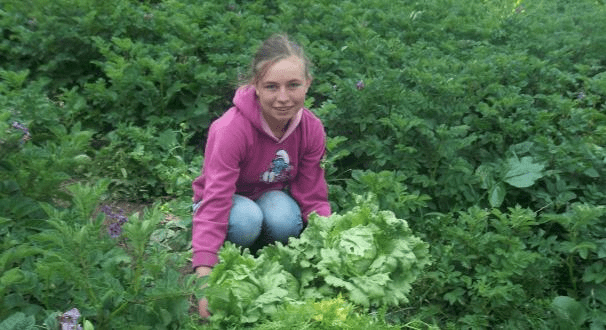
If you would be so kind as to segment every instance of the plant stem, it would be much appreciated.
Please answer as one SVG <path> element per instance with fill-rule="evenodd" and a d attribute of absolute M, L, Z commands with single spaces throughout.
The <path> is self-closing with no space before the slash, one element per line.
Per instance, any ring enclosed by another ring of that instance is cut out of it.
<path fill-rule="evenodd" d="M 126 301 L 123 303 L 116 309 L 111 313 L 109 319 L 112 319 L 119 314 L 122 310 L 128 306 L 129 302 L 130 301 Z"/>
<path fill-rule="evenodd" d="M 576 279 L 574 275 L 574 260 L 572 255 L 569 255 L 567 258 L 567 262 L 566 262 L 568 267 L 569 275 L 574 292 L 574 297 L 576 300 L 577 292 L 577 283 Z"/>

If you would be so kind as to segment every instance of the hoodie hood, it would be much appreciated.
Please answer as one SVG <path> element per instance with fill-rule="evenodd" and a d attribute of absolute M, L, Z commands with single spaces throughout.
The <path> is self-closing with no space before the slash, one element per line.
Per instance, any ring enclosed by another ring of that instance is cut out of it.
<path fill-rule="evenodd" d="M 246 85 L 237 89 L 235 95 L 233 99 L 234 104 L 242 115 L 256 128 L 263 131 L 261 120 L 262 120 L 260 104 L 257 102 L 256 93 L 254 86 L 250 85 Z"/>
<path fill-rule="evenodd" d="M 274 136 L 269 126 L 264 119 L 261 112 L 261 107 L 257 99 L 255 86 L 251 85 L 246 85 L 237 89 L 233 100 L 234 104 L 241 114 L 257 129 L 261 132 L 263 132 L 276 141 L 281 142 L 287 138 L 296 128 L 300 123 L 303 111 L 298 111 L 291 121 L 287 130 L 283 136 L 279 139 Z"/>

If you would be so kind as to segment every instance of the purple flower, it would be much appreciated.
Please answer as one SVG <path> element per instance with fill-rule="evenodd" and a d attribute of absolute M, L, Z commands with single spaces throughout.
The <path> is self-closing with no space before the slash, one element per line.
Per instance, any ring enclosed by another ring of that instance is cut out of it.
<path fill-rule="evenodd" d="M 21 143 L 23 143 L 31 138 L 31 135 L 28 128 L 24 125 L 18 122 L 14 121 L 12 124 L 12 128 L 19 130 L 23 133 L 23 136 L 21 140 Z"/>
<path fill-rule="evenodd" d="M 363 81 L 361 80 L 356 83 L 356 88 L 359 90 L 361 90 L 365 88 L 365 85 Z"/>
<path fill-rule="evenodd" d="M 78 309 L 74 308 L 64 313 L 60 318 L 60 320 L 61 330 L 81 330 L 82 328 L 77 322 L 81 315 Z"/>
<path fill-rule="evenodd" d="M 108 232 L 111 238 L 115 238 L 119 237 L 122 231 L 122 229 L 119 223 L 111 223 L 108 227 Z"/>
<path fill-rule="evenodd" d="M 112 210 L 110 206 L 108 205 L 103 205 L 101 208 L 101 212 L 105 213 L 107 215 L 112 214 Z"/>
<path fill-rule="evenodd" d="M 121 226 L 128 221 L 128 217 L 124 216 L 124 210 L 122 209 L 119 210 L 119 213 L 114 213 L 111 207 L 107 205 L 101 206 L 101 212 L 105 213 L 110 222 L 108 226 L 108 232 L 111 238 L 118 238 L 121 234 L 122 230 Z"/>
<path fill-rule="evenodd" d="M 128 218 L 122 214 L 118 214 L 120 215 L 116 215 L 116 219 L 117 219 L 119 224 L 122 225 L 128 221 Z"/>
<path fill-rule="evenodd" d="M 582 91 L 578 93 L 577 98 L 578 99 L 584 99 L 585 97 L 584 91 L 583 93 Z"/>
<path fill-rule="evenodd" d="M 76 308 L 74 308 L 64 313 L 63 316 L 71 319 L 75 322 L 79 319 L 81 315 L 78 309 Z"/>
<path fill-rule="evenodd" d="M 29 133 L 29 131 L 26 126 L 16 121 L 12 123 L 12 127 L 16 129 L 20 130 L 25 133 Z"/>

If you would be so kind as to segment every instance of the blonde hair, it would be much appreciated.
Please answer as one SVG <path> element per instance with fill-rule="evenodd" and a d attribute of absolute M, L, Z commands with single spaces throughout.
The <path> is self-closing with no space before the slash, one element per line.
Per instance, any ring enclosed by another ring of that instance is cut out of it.
<path fill-rule="evenodd" d="M 311 63 L 305 54 L 301 46 L 290 40 L 286 34 L 274 34 L 263 42 L 255 54 L 252 61 L 249 76 L 245 81 L 245 84 L 255 84 L 264 76 L 268 69 L 272 65 L 277 62 L 292 56 L 295 56 L 299 58 L 303 61 L 305 74 L 306 78 L 310 79 L 311 75 L 310 71 Z"/>

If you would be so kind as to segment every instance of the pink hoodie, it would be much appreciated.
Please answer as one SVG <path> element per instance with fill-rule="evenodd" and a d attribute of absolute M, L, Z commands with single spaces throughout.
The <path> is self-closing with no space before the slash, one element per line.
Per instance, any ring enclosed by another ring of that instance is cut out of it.
<path fill-rule="evenodd" d="M 325 151 L 325 132 L 321 122 L 309 109 L 302 108 L 293 119 L 286 133 L 280 140 L 275 137 L 262 117 L 253 86 L 244 86 L 237 90 L 233 101 L 235 105 L 210 125 L 202 173 L 193 182 L 194 202 L 203 201 L 193 216 L 192 244 L 193 248 L 193 267 L 202 266 L 212 267 L 218 262 L 217 253 L 226 238 L 228 226 L 228 219 L 232 204 L 232 195 L 239 194 L 255 200 L 267 191 L 288 188 L 292 197 L 298 202 L 305 222 L 312 211 L 316 211 L 320 216 L 329 216 L 331 212 L 328 200 L 328 189 L 320 163 Z"/>

